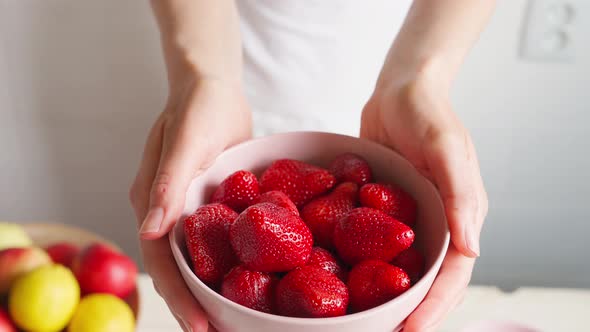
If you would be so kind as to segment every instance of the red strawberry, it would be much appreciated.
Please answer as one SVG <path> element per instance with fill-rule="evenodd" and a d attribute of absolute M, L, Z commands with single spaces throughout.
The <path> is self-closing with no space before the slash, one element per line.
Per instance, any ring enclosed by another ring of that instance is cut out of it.
<path fill-rule="evenodd" d="M 322 248 L 318 247 L 313 247 L 311 253 L 310 257 L 306 265 L 319 267 L 325 270 L 334 274 L 343 281 L 346 277 L 346 270 L 342 266 L 340 262 L 328 251 Z"/>
<path fill-rule="evenodd" d="M 291 211 L 299 217 L 299 212 L 295 204 L 291 201 L 287 195 L 280 191 L 269 191 L 260 195 L 256 203 L 263 203 L 267 202 L 286 208 Z"/>
<path fill-rule="evenodd" d="M 334 235 L 334 243 L 340 258 L 350 265 L 353 265 L 361 261 L 369 259 L 379 259 L 385 261 L 390 261 L 401 252 L 410 247 L 414 239 L 414 232 L 410 227 L 400 222 L 381 211 L 369 208 L 358 208 L 353 210 L 336 224 Z"/>
<path fill-rule="evenodd" d="M 328 272 L 321 268 L 314 266 L 305 266 L 296 269 L 288 273 L 279 283 L 276 290 L 276 301 L 278 312 L 282 315 L 295 317 L 319 318 L 324 317 L 333 317 L 345 315 L 349 299 L 348 291 L 345 284 L 332 273 Z"/>
<path fill-rule="evenodd" d="M 269 313 L 273 311 L 274 289 L 278 280 L 276 277 L 262 272 L 251 271 L 242 266 L 236 266 L 225 276 L 221 288 L 221 294 L 232 301 L 255 310 Z"/>
<path fill-rule="evenodd" d="M 231 244 L 240 260 L 249 269 L 265 272 L 279 272 L 288 271 L 296 267 L 306 264 L 309 258 L 313 242 L 311 233 L 301 218 L 295 215 L 289 210 L 270 203 L 261 203 L 252 206 L 243 211 L 230 227 L 230 238 Z"/>
<path fill-rule="evenodd" d="M 265 170 L 261 177 L 260 183 L 262 192 L 277 190 L 284 192 L 299 209 L 305 204 L 314 198 L 326 192 L 332 188 L 335 182 L 334 176 L 324 169 L 301 161 L 286 159 L 277 160 L 271 164 L 269 168 Z"/>
<path fill-rule="evenodd" d="M 335 177 L 338 182 L 352 182 L 356 183 L 360 186 L 370 182 L 372 179 L 372 172 L 368 163 L 361 157 L 352 153 L 344 153 L 335 158 L 330 165 L 329 170 Z"/>
<path fill-rule="evenodd" d="M 228 206 L 238 212 L 242 211 L 249 206 L 252 205 L 259 195 L 259 184 L 256 176 L 252 173 L 244 170 L 240 170 L 232 174 L 222 181 L 211 197 L 211 203 L 222 203 Z"/>
<path fill-rule="evenodd" d="M 343 217 L 356 207 L 358 196 L 358 185 L 351 182 L 347 182 L 341 184 L 335 188 L 333 192 L 327 195 L 317 198 L 303 207 L 301 215 L 313 234 L 316 245 L 329 249 L 333 248 L 333 234 L 336 223 Z"/>
<path fill-rule="evenodd" d="M 221 282 L 224 275 L 234 266 L 238 263 L 237 259 L 229 242 L 229 232 L 230 226 L 238 216 L 237 213 L 226 206 L 218 203 L 201 206 L 195 213 L 184 219 L 184 229 L 187 247 L 193 264 L 193 269 L 197 277 L 210 286 L 217 288 Z"/>
<path fill-rule="evenodd" d="M 362 206 L 374 208 L 382 211 L 401 221 L 410 226 L 411 226 L 415 223 L 417 211 L 417 203 L 411 196 L 400 188 L 392 185 L 370 183 L 361 187 L 359 197 Z"/>
<path fill-rule="evenodd" d="M 417 282 L 422 276 L 424 272 L 425 266 L 425 261 L 424 257 L 417 249 L 412 246 L 404 251 L 397 255 L 391 263 L 392 264 L 403 269 L 409 276 L 412 282 L 413 283 Z"/>
<path fill-rule="evenodd" d="M 347 284 L 350 292 L 350 303 L 352 308 L 356 311 L 363 311 L 378 306 L 391 300 L 403 293 L 410 287 L 410 277 L 400 268 L 379 260 L 368 260 L 360 263 L 351 270 Z"/>

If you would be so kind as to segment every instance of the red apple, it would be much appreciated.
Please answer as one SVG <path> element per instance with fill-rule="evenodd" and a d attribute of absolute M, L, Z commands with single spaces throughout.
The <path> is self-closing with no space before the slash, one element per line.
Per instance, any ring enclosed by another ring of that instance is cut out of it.
<path fill-rule="evenodd" d="M 0 308 L 0 332 L 17 332 L 16 326 L 14 325 L 7 312 L 7 311 L 2 308 Z"/>
<path fill-rule="evenodd" d="M 131 259 L 123 254 L 118 252 L 103 244 L 93 244 L 83 250 L 74 260 L 72 264 L 72 269 L 80 285 L 81 289 L 84 294 L 95 293 L 108 293 L 119 297 L 124 298 L 132 292 L 135 287 L 137 272 L 137 267 Z"/>
<path fill-rule="evenodd" d="M 5 249 L 0 251 L 0 295 L 7 293 L 13 281 L 20 276 L 34 269 L 43 265 L 51 264 L 51 258 L 42 249 L 34 247 L 27 247 L 23 248 L 13 248 Z"/>
<path fill-rule="evenodd" d="M 63 265 L 67 267 L 70 267 L 74 259 L 78 254 L 80 250 L 77 246 L 67 242 L 61 242 L 49 246 L 45 249 L 53 261 L 54 263 Z"/>

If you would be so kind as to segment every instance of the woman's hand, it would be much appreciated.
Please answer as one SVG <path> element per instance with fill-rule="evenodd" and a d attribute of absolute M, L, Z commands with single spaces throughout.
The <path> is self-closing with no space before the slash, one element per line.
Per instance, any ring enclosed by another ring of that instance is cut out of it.
<path fill-rule="evenodd" d="M 199 79 L 191 77 L 180 82 L 176 81 L 166 107 L 154 124 L 147 140 L 140 168 L 130 191 L 130 197 L 140 228 L 141 245 L 145 268 L 153 279 L 155 288 L 167 303 L 170 309 L 185 331 L 208 331 L 208 322 L 206 314 L 187 288 L 174 260 L 166 235 L 177 221 L 184 209 L 185 194 L 192 179 L 209 166 L 224 149 L 250 137 L 250 114 L 239 84 L 211 78 Z"/>
<path fill-rule="evenodd" d="M 386 67 L 372 96 L 364 108 L 362 116 L 361 136 L 383 144 L 398 152 L 411 162 L 420 172 L 434 183 L 440 192 L 445 208 L 451 234 L 451 244 L 441 269 L 432 287 L 422 304 L 407 319 L 404 331 L 411 332 L 419 332 L 435 330 L 442 320 L 462 299 L 470 279 L 475 259 L 479 254 L 479 236 L 488 208 L 488 204 L 473 143 L 467 131 L 453 112 L 449 101 L 447 81 L 438 80 L 441 72 L 435 65 L 425 64 L 414 71 L 410 68 Z"/>
<path fill-rule="evenodd" d="M 474 146 L 468 133 L 452 110 L 449 98 L 450 86 L 468 51 L 475 42 L 493 12 L 495 0 L 472 1 L 464 0 L 414 0 L 403 25 L 388 53 L 374 92 L 363 111 L 361 130 L 361 136 L 376 141 L 393 149 L 409 160 L 419 171 L 436 185 L 442 197 L 451 234 L 451 244 L 435 282 L 424 300 L 408 318 L 404 328 L 405 332 L 419 332 L 436 330 L 446 315 L 462 300 L 470 279 L 475 259 L 479 254 L 479 236 L 488 208 L 488 204 Z"/>

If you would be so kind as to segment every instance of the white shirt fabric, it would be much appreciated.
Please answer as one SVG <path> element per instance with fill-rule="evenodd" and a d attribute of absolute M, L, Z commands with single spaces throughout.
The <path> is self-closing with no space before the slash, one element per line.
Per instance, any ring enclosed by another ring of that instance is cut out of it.
<path fill-rule="evenodd" d="M 247 95 L 254 114 L 255 136 L 265 135 L 277 132 L 300 130 L 315 130 L 357 135 L 359 130 L 361 110 L 370 95 L 388 49 L 399 29 L 412 0 L 237 0 L 240 15 L 244 56 L 244 82 Z"/>

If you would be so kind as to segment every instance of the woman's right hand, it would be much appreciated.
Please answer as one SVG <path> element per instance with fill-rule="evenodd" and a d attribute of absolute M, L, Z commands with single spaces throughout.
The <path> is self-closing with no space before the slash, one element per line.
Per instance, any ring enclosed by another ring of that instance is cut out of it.
<path fill-rule="evenodd" d="M 140 167 L 130 191 L 130 199 L 136 215 L 140 231 L 141 245 L 145 269 L 153 279 L 155 289 L 164 298 L 170 309 L 185 331 L 208 331 L 208 322 L 206 314 L 185 285 L 174 259 L 166 236 L 183 212 L 186 192 L 191 181 L 210 165 L 225 148 L 249 138 L 251 134 L 251 115 L 239 82 L 229 82 L 216 78 L 199 78 L 191 77 L 173 85 L 167 105 L 154 124 L 148 136 Z"/>

